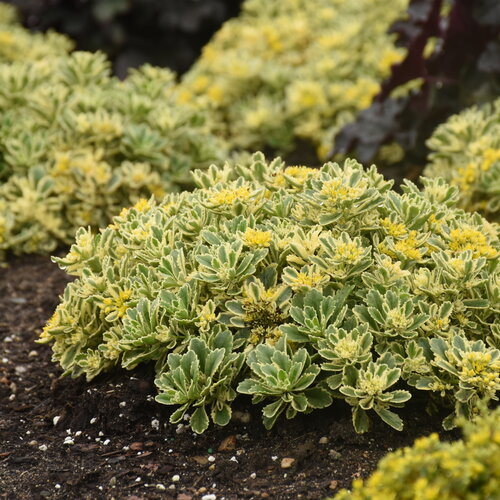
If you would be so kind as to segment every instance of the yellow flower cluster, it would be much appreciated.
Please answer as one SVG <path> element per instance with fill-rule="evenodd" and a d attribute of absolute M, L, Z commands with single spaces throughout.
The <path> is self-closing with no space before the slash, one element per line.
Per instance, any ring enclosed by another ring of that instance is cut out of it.
<path fill-rule="evenodd" d="M 248 228 L 243 235 L 243 239 L 246 245 L 250 247 L 269 247 L 270 243 L 272 239 L 272 235 L 270 231 L 261 231 L 250 228 Z"/>
<path fill-rule="evenodd" d="M 469 227 L 463 227 L 461 228 L 455 229 L 450 232 L 450 239 L 449 248 L 454 252 L 461 252 L 469 250 L 473 252 L 474 257 L 479 257 L 483 256 L 489 259 L 492 259 L 498 256 L 498 251 L 490 245 L 488 243 L 487 237 L 481 232 Z"/>
<path fill-rule="evenodd" d="M 461 204 L 465 209 L 485 213 L 491 220 L 498 220 L 500 213 L 500 98 L 491 104 L 468 109 L 450 118 L 436 129 L 433 135 L 428 141 L 428 145 L 431 150 L 429 158 L 430 162 L 425 171 L 425 175 L 432 177 L 442 177 L 460 188 Z"/>
<path fill-rule="evenodd" d="M 108 297 L 103 300 L 103 310 L 105 314 L 116 313 L 117 317 L 121 318 L 125 315 L 128 308 L 129 308 L 128 301 L 132 294 L 132 290 L 128 289 L 119 291 L 117 296 L 113 297 Z"/>
<path fill-rule="evenodd" d="M 250 199 L 251 193 L 247 186 L 243 186 L 232 189 L 223 189 L 214 193 L 209 200 L 212 205 L 217 206 L 229 206 L 233 205 L 237 201 L 244 201 Z"/>
<path fill-rule="evenodd" d="M 389 9 L 383 0 L 282 0 L 276 3 L 265 0 L 245 0 L 241 16 L 227 22 L 204 49 L 201 57 L 194 66 L 183 78 L 178 90 L 179 102 L 212 108 L 217 125 L 226 136 L 231 145 L 237 148 L 261 148 L 268 146 L 277 151 L 285 152 L 293 148 L 298 140 L 304 140 L 316 147 L 318 158 L 323 159 L 331 148 L 334 134 L 344 124 L 353 118 L 356 112 L 369 106 L 373 98 L 380 90 L 379 82 L 389 74 L 390 67 L 402 59 L 405 51 L 394 47 L 393 38 L 386 33 L 390 24 L 400 16 L 408 4 L 408 0 L 395 0 Z"/>

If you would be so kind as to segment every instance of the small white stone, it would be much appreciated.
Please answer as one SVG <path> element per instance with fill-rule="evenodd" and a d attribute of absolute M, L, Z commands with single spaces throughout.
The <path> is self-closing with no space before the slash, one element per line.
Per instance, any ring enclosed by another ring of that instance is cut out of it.
<path fill-rule="evenodd" d="M 159 430 L 160 424 L 160 423 L 158 419 L 154 419 L 151 421 L 151 425 L 154 430 Z"/>
<path fill-rule="evenodd" d="M 129 450 L 129 446 L 124 446 L 123 445 L 122 450 L 127 451 Z"/>
<path fill-rule="evenodd" d="M 9 359 L 5 357 L 3 357 L 2 360 L 3 363 L 8 363 L 9 361 Z"/>
<path fill-rule="evenodd" d="M 74 443 L 74 442 L 71 436 L 67 436 L 64 440 L 64 443 L 62 444 L 69 445 L 73 445 Z"/>
<path fill-rule="evenodd" d="M 173 452 L 173 449 L 169 449 L 168 452 L 171 453 Z"/>
<path fill-rule="evenodd" d="M 202 496 L 202 500 L 216 500 L 216 498 L 217 498 L 215 494 L 207 494 Z"/>
<path fill-rule="evenodd" d="M 329 440 L 328 441 L 328 437 L 324 436 L 319 439 L 319 444 L 327 444 Z"/>
<path fill-rule="evenodd" d="M 278 459 L 278 456 L 271 456 L 271 458 L 274 462 L 275 461 Z"/>
<path fill-rule="evenodd" d="M 44 452 L 47 451 L 48 448 L 47 445 L 43 444 L 39 446 L 39 450 Z"/>
<path fill-rule="evenodd" d="M 210 455 L 208 458 L 208 461 L 211 462 L 215 462 L 215 460 L 216 460 L 214 456 Z"/>
<path fill-rule="evenodd" d="M 171 490 L 175 490 L 176 487 L 175 484 L 171 484 L 168 489 Z"/>
<path fill-rule="evenodd" d="M 230 461 L 238 463 L 238 461 L 236 457 L 237 456 L 234 456 L 230 458 Z"/>
<path fill-rule="evenodd" d="M 13 401 L 16 397 L 16 395 L 15 394 L 11 394 L 8 399 L 11 401 Z"/>
<path fill-rule="evenodd" d="M 108 445 L 110 443 L 110 439 L 105 439 L 107 440 L 103 441 L 103 445 Z"/>
<path fill-rule="evenodd" d="M 80 436 L 82 433 L 82 431 L 76 431 L 75 434 L 76 437 Z"/>
<path fill-rule="evenodd" d="M 29 352 L 28 357 L 34 357 L 38 356 L 38 351 L 34 350 L 33 350 Z"/>
<path fill-rule="evenodd" d="M 255 479 L 256 478 L 256 474 L 254 471 L 250 476 L 251 479 Z"/>
<path fill-rule="evenodd" d="M 100 437 L 104 436 L 104 433 L 101 431 L 99 431 L 98 436 L 100 436 Z"/>
<path fill-rule="evenodd" d="M 135 482 L 140 482 L 141 481 L 141 477 L 137 477 L 135 480 Z"/>
<path fill-rule="evenodd" d="M 55 488 L 58 489 L 62 488 L 61 487 L 61 485 L 59 484 L 55 484 Z"/>
<path fill-rule="evenodd" d="M 162 484 L 160 483 L 156 485 L 156 489 L 160 490 L 161 491 L 165 491 L 166 489 L 166 487 Z"/>
<path fill-rule="evenodd" d="M 175 475 L 173 475 L 172 478 L 172 482 L 178 482 L 180 480 L 180 476 L 177 474 Z"/>
<path fill-rule="evenodd" d="M 127 404 L 126 401 L 123 401 L 119 403 L 119 407 L 122 408 L 124 408 L 126 405 Z"/>
<path fill-rule="evenodd" d="M 90 419 L 90 424 L 92 424 L 96 423 L 97 419 L 98 418 L 94 417 Z"/>
<path fill-rule="evenodd" d="M 59 416 L 54 416 L 53 419 L 53 425 L 56 426 L 59 421 L 61 417 L 62 416 L 57 415 Z"/>

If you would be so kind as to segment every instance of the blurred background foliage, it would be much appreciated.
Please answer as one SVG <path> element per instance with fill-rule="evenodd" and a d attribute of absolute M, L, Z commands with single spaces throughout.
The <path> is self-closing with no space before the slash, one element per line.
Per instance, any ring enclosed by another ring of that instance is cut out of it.
<path fill-rule="evenodd" d="M 137 67 L 146 62 L 159 66 L 168 67 L 179 73 L 185 72 L 197 58 L 202 48 L 218 28 L 229 18 L 238 15 L 242 0 L 6 0 L 18 8 L 23 25 L 34 31 L 46 31 L 50 29 L 66 34 L 75 41 L 77 49 L 91 51 L 102 50 L 108 55 L 113 64 L 114 72 L 121 77 L 125 77 L 128 67 Z"/>

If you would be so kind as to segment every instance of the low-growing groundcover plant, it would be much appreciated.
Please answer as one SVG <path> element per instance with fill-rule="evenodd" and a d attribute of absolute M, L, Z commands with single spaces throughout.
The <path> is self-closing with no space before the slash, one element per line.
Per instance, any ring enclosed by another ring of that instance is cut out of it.
<path fill-rule="evenodd" d="M 212 110 L 212 121 L 233 147 L 247 149 L 260 149 L 267 147 L 280 152 L 292 150 L 302 141 L 316 148 L 320 160 L 332 149 L 332 138 L 341 126 L 353 119 L 358 111 L 368 107 L 380 88 L 380 82 L 388 75 L 391 65 L 403 59 L 404 50 L 394 47 L 393 37 L 387 34 L 388 27 L 407 8 L 408 0 L 395 0 L 388 9 L 386 0 L 282 0 L 276 3 L 265 0 L 246 0 L 238 17 L 227 22 L 204 49 L 201 57 L 183 78 L 178 90 L 180 102 L 192 103 Z"/>
<path fill-rule="evenodd" d="M 53 359 L 61 364 L 65 374 L 91 378 L 118 365 L 130 370 L 142 362 L 156 362 L 158 402 L 178 406 L 170 421 L 177 422 L 189 411 L 191 427 L 200 434 L 212 422 L 224 426 L 231 418 L 231 402 L 240 394 L 250 394 L 254 403 L 262 403 L 265 427 L 270 428 L 282 413 L 288 418 L 333 404 L 333 399 L 343 399 L 352 407 L 355 430 L 365 432 L 374 413 L 397 430 L 404 426 L 396 411 L 418 390 L 429 392 L 429 406 L 444 405 L 452 410 L 443 425 L 453 427 L 455 416 L 472 417 L 481 401 L 496 400 L 500 384 L 500 276 L 498 266 L 500 243 L 496 229 L 480 216 L 455 208 L 458 190 L 439 179 L 425 179 L 423 192 L 407 181 L 398 195 L 373 167 L 366 171 L 356 162 L 348 159 L 343 167 L 329 162 L 319 170 L 298 166 L 286 166 L 279 158 L 269 163 L 257 152 L 249 163 L 194 172 L 199 190 L 167 195 L 160 204 L 143 198 L 133 208 L 125 209 L 98 236 L 81 227 L 67 257 L 53 259 L 77 279 L 67 286 L 59 306 L 43 331 L 40 341 L 53 344 Z"/>
<path fill-rule="evenodd" d="M 443 177 L 450 183 L 459 187 L 460 191 L 460 205 L 468 210 L 476 210 L 482 213 L 491 220 L 499 221 L 500 211 L 500 98 L 491 104 L 467 109 L 459 114 L 453 116 L 438 127 L 427 143 L 431 151 L 429 164 L 423 174 L 431 177 Z"/>
<path fill-rule="evenodd" d="M 500 455 L 500 407 L 489 415 L 483 416 L 473 423 L 464 424 L 464 439 L 450 443 L 440 442 L 437 434 L 418 439 L 413 446 L 402 449 L 388 455 L 380 461 L 376 471 L 366 481 L 356 480 L 353 484 L 352 492 L 343 490 L 335 496 L 335 500 L 383 500 L 387 499 L 410 500 L 438 500 L 476 500 L 497 499 L 500 491 L 500 465 L 498 459 Z"/>
<path fill-rule="evenodd" d="M 175 76 L 171 71 L 147 65 L 132 71 L 123 82 L 111 76 L 110 63 L 102 53 L 74 52 L 70 54 L 47 55 L 42 58 L 0 62 L 0 250 L 10 250 L 16 253 L 52 251 L 59 244 L 72 242 L 79 226 L 103 227 L 124 207 L 134 203 L 142 197 L 156 196 L 160 200 L 166 192 L 193 187 L 189 174 L 190 169 L 206 167 L 215 160 L 225 157 L 225 146 L 208 131 L 205 113 L 175 102 Z M 0 32 L 0 55 L 3 42 Z"/>

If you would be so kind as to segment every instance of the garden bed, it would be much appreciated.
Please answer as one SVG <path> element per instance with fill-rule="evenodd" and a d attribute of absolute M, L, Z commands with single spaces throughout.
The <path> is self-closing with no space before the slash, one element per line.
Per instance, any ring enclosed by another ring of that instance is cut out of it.
<path fill-rule="evenodd" d="M 212 428 L 198 437 L 186 427 L 169 424 L 168 419 L 173 409 L 154 402 L 153 368 L 148 366 L 132 371 L 100 376 L 88 384 L 82 379 L 60 378 L 61 369 L 50 361 L 50 347 L 34 343 L 40 330 L 53 311 L 68 279 L 49 258 L 32 256 L 10 260 L 8 267 L 0 269 L 0 452 L 0 499 L 75 498 L 105 498 L 128 499 L 155 498 L 185 500 L 202 498 L 233 499 L 239 498 L 316 499 L 332 495 L 342 487 L 349 487 L 353 479 L 367 476 L 387 451 L 412 443 L 415 438 L 441 429 L 441 417 L 430 418 L 423 410 L 423 403 L 414 397 L 399 414 L 404 414 L 405 430 L 398 433 L 377 420 L 371 432 L 360 436 L 353 431 L 349 409 L 342 401 L 325 410 L 299 416 L 292 421 L 280 420 L 271 431 L 266 431 L 261 423 L 260 410 L 244 399 L 238 406 L 238 416 L 226 428 Z"/>

